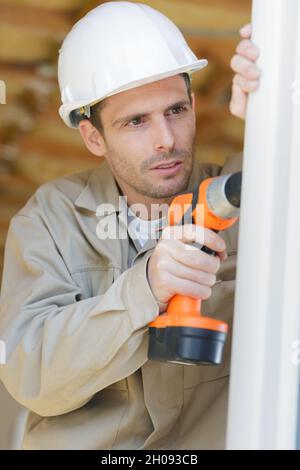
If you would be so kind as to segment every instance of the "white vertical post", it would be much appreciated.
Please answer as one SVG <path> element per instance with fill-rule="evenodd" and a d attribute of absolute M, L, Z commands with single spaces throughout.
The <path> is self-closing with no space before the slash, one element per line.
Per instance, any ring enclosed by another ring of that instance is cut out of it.
<path fill-rule="evenodd" d="M 261 51 L 258 64 L 262 72 L 260 88 L 249 100 L 245 138 L 242 196 L 236 290 L 227 438 L 227 449 L 294 449 L 296 445 L 300 338 L 300 91 L 300 0 L 253 0 L 252 22 L 253 26 L 253 40 Z"/>

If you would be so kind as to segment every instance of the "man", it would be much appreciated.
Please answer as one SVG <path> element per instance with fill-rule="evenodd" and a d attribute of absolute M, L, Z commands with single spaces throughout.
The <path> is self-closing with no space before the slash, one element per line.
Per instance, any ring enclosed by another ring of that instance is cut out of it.
<path fill-rule="evenodd" d="M 215 258 L 199 250 L 185 250 L 187 241 L 203 242 L 199 228 L 188 224 L 180 235 L 164 228 L 159 242 L 151 235 L 162 221 L 150 212 L 154 205 L 169 204 L 175 195 L 200 183 L 205 178 L 241 168 L 240 157 L 229 160 L 222 169 L 217 165 L 200 165 L 194 162 L 195 116 L 195 100 L 189 84 L 189 74 L 206 66 L 205 60 L 197 60 L 174 24 L 161 14 L 146 5 L 127 2 L 108 2 L 93 10 L 72 28 L 60 51 L 59 78 L 63 103 L 59 112 L 68 126 L 77 127 L 88 150 L 106 159 L 98 168 L 52 181 L 40 187 L 23 208 L 11 221 L 7 237 L 1 303 L 0 334 L 7 346 L 7 364 L 0 369 L 3 382 L 14 398 L 30 410 L 23 443 L 23 449 L 153 449 L 224 448 L 230 349 L 230 338 L 227 342 L 224 364 L 217 367 L 192 366 L 156 362 L 147 360 L 148 324 L 164 311 L 169 300 L 177 293 L 205 299 L 202 312 L 232 322 L 237 228 L 218 234 L 208 229 L 204 230 L 204 244 L 218 253 Z M 257 53 L 247 30 L 232 65 L 236 70 L 231 109 L 237 115 L 244 117 L 249 84 L 243 82 L 248 75 L 242 67 L 249 66 Z M 119 195 L 127 197 L 128 218 L 139 222 L 140 230 L 126 226 L 119 203 Z M 114 226 L 121 230 L 122 236 L 103 236 L 102 228 Z M 137 203 L 146 209 L 147 216 L 134 210 Z M 245 50 L 251 45 L 254 56 Z"/>

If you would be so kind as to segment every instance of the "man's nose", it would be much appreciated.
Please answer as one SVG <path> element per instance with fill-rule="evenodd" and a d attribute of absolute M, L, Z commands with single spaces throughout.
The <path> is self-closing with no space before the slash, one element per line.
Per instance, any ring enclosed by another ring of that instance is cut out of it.
<path fill-rule="evenodd" d="M 175 141 L 172 129 L 170 125 L 164 117 L 159 119 L 155 124 L 154 129 L 154 133 L 155 151 L 169 151 L 173 149 Z"/>

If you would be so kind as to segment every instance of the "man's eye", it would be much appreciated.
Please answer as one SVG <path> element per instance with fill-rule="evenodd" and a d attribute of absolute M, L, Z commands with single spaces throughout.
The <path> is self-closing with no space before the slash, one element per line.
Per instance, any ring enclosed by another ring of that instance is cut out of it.
<path fill-rule="evenodd" d="M 187 109 L 185 108 L 187 107 L 181 106 L 177 106 L 173 108 L 172 107 L 172 111 L 178 111 L 180 112 L 171 113 L 174 114 L 179 114 Z"/>
<path fill-rule="evenodd" d="M 141 119 L 143 118 L 139 117 L 135 117 L 137 118 L 132 118 L 134 119 L 130 120 L 128 124 L 133 124 L 134 127 L 140 124 L 141 124 Z"/>

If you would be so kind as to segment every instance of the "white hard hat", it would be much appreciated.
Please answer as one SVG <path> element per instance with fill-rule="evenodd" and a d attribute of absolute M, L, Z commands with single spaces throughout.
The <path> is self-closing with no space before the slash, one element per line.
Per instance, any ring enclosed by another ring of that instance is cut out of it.
<path fill-rule="evenodd" d="M 174 23 L 161 13 L 145 4 L 122 1 L 115 1 L 102 4 L 89 12 L 75 24 L 66 37 L 59 52 L 58 69 L 58 75 L 62 104 L 58 112 L 68 127 L 77 127 L 70 118 L 70 112 L 81 109 L 81 113 L 89 117 L 89 106 L 98 102 L 109 96 L 138 86 L 185 72 L 190 73 L 199 70 L 207 65 L 207 59 L 198 60 L 187 44 L 181 32 Z"/>

